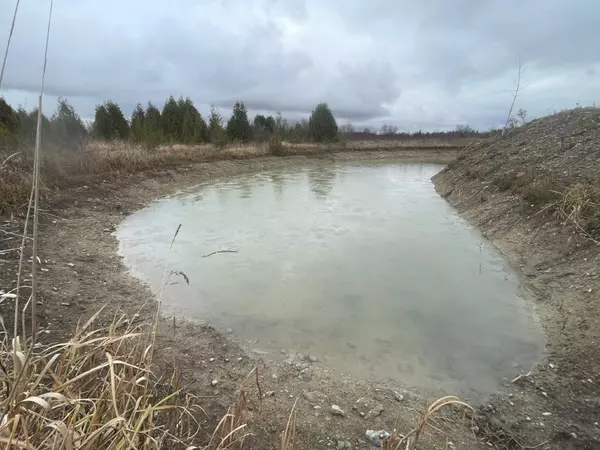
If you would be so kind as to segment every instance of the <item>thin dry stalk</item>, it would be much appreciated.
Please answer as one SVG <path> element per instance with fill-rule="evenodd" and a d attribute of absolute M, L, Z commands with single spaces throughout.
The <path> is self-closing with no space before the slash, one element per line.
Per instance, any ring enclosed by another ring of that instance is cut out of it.
<path fill-rule="evenodd" d="M 29 449 L 52 450 L 67 448 L 89 449 L 104 448 L 109 450 L 120 448 L 159 449 L 171 443 L 191 445 L 198 432 L 198 423 L 193 417 L 194 399 L 181 393 L 179 375 L 175 374 L 165 394 L 159 394 L 164 388 L 156 382 L 148 364 L 147 350 L 143 336 L 147 331 L 138 327 L 126 327 L 120 334 L 114 331 L 120 328 L 117 319 L 107 328 L 93 330 L 89 329 L 97 314 L 77 330 L 70 342 L 56 344 L 39 351 L 35 350 L 28 356 L 24 354 L 18 338 L 0 343 L 1 380 L 10 392 L 0 403 L 4 413 L 0 429 L 0 439 L 9 446 L 20 447 L 20 443 L 26 442 Z"/>
<path fill-rule="evenodd" d="M 431 424 L 435 419 L 435 414 L 442 408 L 446 406 L 455 405 L 463 408 L 469 411 L 474 411 L 471 406 L 454 396 L 445 396 L 432 403 L 421 415 L 416 427 L 405 435 L 397 433 L 392 435 L 382 442 L 381 448 L 384 450 L 399 450 L 404 449 L 408 450 L 415 449 L 418 441 L 424 430 L 427 425 L 431 426 L 438 431 L 441 431 Z"/>
<path fill-rule="evenodd" d="M 20 0 L 17 0 L 14 11 L 10 30 L 3 60 L 2 67 L 0 71 L 0 87 L 1 89 L 4 74 L 9 51 L 16 20 L 17 15 L 20 2 Z"/>
<path fill-rule="evenodd" d="M 559 216 L 565 224 L 572 224 L 580 233 L 597 243 L 599 243 L 591 236 L 590 232 L 597 227 L 600 227 L 600 188 L 589 184 L 577 183 L 565 192 L 561 194 L 561 200 L 557 209 Z"/>
<path fill-rule="evenodd" d="M 293 450 L 295 444 L 296 422 L 296 406 L 299 399 L 296 399 L 290 412 L 286 426 L 285 430 L 281 433 L 281 441 L 280 450 Z"/>

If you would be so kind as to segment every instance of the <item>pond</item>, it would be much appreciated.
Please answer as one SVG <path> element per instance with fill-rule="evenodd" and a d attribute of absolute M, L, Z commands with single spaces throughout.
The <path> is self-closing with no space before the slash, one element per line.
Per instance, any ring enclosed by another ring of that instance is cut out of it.
<path fill-rule="evenodd" d="M 222 330 L 230 329 L 237 338 L 277 360 L 285 348 L 316 356 L 328 366 L 360 378 L 389 379 L 422 389 L 474 396 L 497 391 L 502 380 L 528 370 L 543 354 L 544 338 L 530 303 L 523 296 L 518 277 L 504 258 L 447 204 L 435 191 L 430 178 L 444 166 L 430 163 L 320 163 L 304 167 L 241 175 L 231 179 L 216 181 L 159 201 L 128 217 L 117 231 L 124 262 L 157 293 L 164 284 L 163 307 L 165 314 L 207 320 Z M 181 276 L 170 271 L 182 271 L 189 279 L 189 286 Z M 173 235 L 181 223 L 181 228 L 172 246 Z M 236 250 L 227 252 L 204 256 L 218 250 Z"/>

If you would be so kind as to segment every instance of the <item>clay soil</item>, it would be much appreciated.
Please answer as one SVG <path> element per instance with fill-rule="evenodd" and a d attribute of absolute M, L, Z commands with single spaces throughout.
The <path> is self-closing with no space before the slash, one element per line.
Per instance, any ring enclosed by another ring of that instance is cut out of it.
<path fill-rule="evenodd" d="M 464 177 L 471 155 L 458 162 L 435 179 L 437 189 L 503 251 L 520 265 L 535 299 L 548 339 L 548 358 L 525 377 L 506 385 L 474 414 L 465 414 L 457 408 L 448 408 L 421 437 L 418 448 L 564 448 L 583 449 L 600 448 L 598 387 L 600 360 L 597 349 L 598 328 L 599 248 L 551 221 L 539 223 L 523 208 L 522 201 L 506 192 L 492 192 L 483 187 L 481 180 Z M 288 352 L 285 362 L 273 362 L 236 341 L 235 336 L 220 333 L 208 324 L 188 322 L 181 318 L 161 317 L 156 344 L 156 373 L 168 375 L 175 368 L 182 369 L 185 389 L 198 396 L 205 413 L 199 417 L 205 433 L 199 436 L 199 445 L 205 444 L 218 421 L 244 389 L 248 404 L 248 437 L 245 448 L 279 449 L 281 435 L 294 404 L 297 417 L 296 449 L 375 448 L 363 438 L 366 429 L 407 432 L 415 426 L 422 412 L 436 398 L 398 383 L 354 379 L 322 364 L 317 358 Z M 286 167 L 329 164 L 338 160 L 360 160 L 413 158 L 452 161 L 454 153 L 394 151 L 335 154 L 324 157 L 273 157 L 195 164 L 170 170 L 139 173 L 116 179 L 98 178 L 55 195 L 44 209 L 41 219 L 40 290 L 43 304 L 39 306 L 39 322 L 44 344 L 66 340 L 76 325 L 104 307 L 98 322 L 110 323 L 115 314 L 125 313 L 143 325 L 150 322 L 155 313 L 156 298 L 143 283 L 132 277 L 117 254 L 118 243 L 112 233 L 125 216 L 157 199 L 209 180 L 250 172 Z M 0 289 L 11 289 L 16 282 L 16 254 L 0 261 Z M 12 323 L 11 302 L 3 302 L 0 309 L 8 329 Z M 5 237 L 18 232 L 20 224 L 14 220 L 1 225 Z M 330 414 L 330 405 L 337 405 L 346 412 L 344 417 Z"/>

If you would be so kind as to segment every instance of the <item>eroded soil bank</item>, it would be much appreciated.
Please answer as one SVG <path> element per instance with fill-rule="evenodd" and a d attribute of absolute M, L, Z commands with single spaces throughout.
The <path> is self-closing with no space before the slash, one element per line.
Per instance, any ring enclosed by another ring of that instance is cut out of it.
<path fill-rule="evenodd" d="M 460 197 L 449 171 L 435 180 L 442 194 L 456 190 L 448 199 L 516 261 L 527 259 L 523 268 L 539 301 L 540 314 L 548 336 L 550 354 L 548 362 L 532 371 L 532 375 L 510 384 L 482 409 L 482 416 L 473 420 L 452 409 L 442 414 L 448 420 L 441 420 L 424 435 L 419 448 L 447 448 L 447 438 L 455 448 L 515 448 L 543 444 L 537 448 L 596 448 L 598 433 L 595 423 L 599 408 L 596 384 L 598 357 L 596 353 L 597 307 L 590 292 L 598 292 L 598 250 L 582 243 L 575 252 L 558 256 L 551 245 L 558 245 L 567 233 L 558 226 L 550 225 L 531 244 L 524 225 L 520 232 L 514 217 L 503 218 L 487 228 L 483 225 L 489 221 L 475 203 L 472 209 L 458 202 Z M 343 376 L 307 355 L 288 355 L 288 362 L 279 364 L 263 361 L 258 354 L 248 353 L 227 336 L 220 335 L 209 325 L 188 323 L 163 316 L 158 334 L 155 358 L 158 372 L 168 373 L 174 366 L 182 368 L 184 387 L 198 396 L 207 416 L 200 417 L 206 429 L 205 442 L 227 408 L 233 403 L 242 385 L 247 390 L 249 431 L 253 448 L 279 448 L 279 435 L 296 400 L 298 449 L 337 448 L 374 448 L 362 438 L 366 429 L 411 430 L 422 412 L 433 399 L 406 386 L 377 383 Z M 153 316 L 155 297 L 142 283 L 130 276 L 117 253 L 117 242 L 112 233 L 123 217 L 151 201 L 205 181 L 249 171 L 316 164 L 331 164 L 332 159 L 375 159 L 417 157 L 418 161 L 452 159 L 452 153 L 392 152 L 330 155 L 325 158 L 289 157 L 203 163 L 172 170 L 148 172 L 119 179 L 105 179 L 62 193 L 43 213 L 40 288 L 44 304 L 40 306 L 40 326 L 49 332 L 43 335 L 46 343 L 66 339 L 79 320 L 87 318 L 107 303 L 99 321 L 109 322 L 117 311 L 138 315 L 141 324 Z M 11 287 L 16 279 L 16 260 L 1 262 L 0 287 Z M 12 323 L 9 301 L 0 305 L 6 324 Z M 345 412 L 345 417 L 329 414 L 330 405 L 339 405 Z M 247 374 L 258 364 L 258 382 Z"/>
<path fill-rule="evenodd" d="M 323 366 L 317 355 L 286 355 L 286 363 L 263 362 L 262 354 L 245 351 L 232 336 L 221 334 L 208 324 L 191 323 L 169 317 L 162 317 L 158 333 L 154 360 L 157 374 L 169 376 L 176 367 L 181 368 L 184 388 L 197 397 L 207 415 L 199 414 L 204 434 L 199 436 L 199 445 L 207 443 L 216 425 L 244 387 L 248 404 L 248 448 L 277 449 L 292 407 L 296 402 L 297 424 L 296 449 L 341 448 L 374 448 L 363 438 L 366 429 L 410 430 L 416 425 L 420 413 L 433 399 L 400 384 L 388 385 L 353 379 Z M 145 285 L 130 275 L 118 254 L 118 243 L 113 232 L 125 216 L 143 207 L 152 201 L 209 180 L 225 178 L 238 174 L 288 167 L 306 167 L 312 165 L 328 165 L 337 160 L 369 160 L 449 162 L 455 158 L 454 152 L 402 151 L 371 152 L 332 154 L 322 157 L 273 157 L 195 164 L 177 169 L 140 173 L 121 178 L 90 180 L 89 185 L 70 189 L 57 196 L 41 215 L 39 291 L 43 302 L 38 309 L 42 345 L 66 341 L 79 321 L 84 321 L 105 306 L 97 320 L 98 326 L 110 324 L 116 314 L 125 313 L 141 324 L 149 324 L 155 313 L 156 298 Z M 470 429 L 470 420 L 463 420 L 460 411 L 449 410 L 443 414 L 454 421 L 439 424 L 441 432 L 430 429 L 421 441 L 443 448 L 448 431 L 454 441 L 477 445 L 478 440 Z M 8 290 L 16 285 L 17 254 L 0 262 L 0 289 Z M 12 328 L 14 303 L 8 300 L 0 304 L 0 309 L 7 327 Z M 17 221 L 2 225 L 5 232 L 19 232 Z M 345 417 L 330 415 L 329 408 L 335 404 L 345 412 Z M 351 409 L 362 398 L 361 411 Z M 254 374 L 247 376 L 258 365 L 258 384 Z"/>
<path fill-rule="evenodd" d="M 480 410 L 508 447 L 529 446 L 546 443 L 537 448 L 576 449 L 600 448 L 600 354 L 597 349 L 600 332 L 600 245 L 592 241 L 593 235 L 586 237 L 569 222 L 559 220 L 553 202 L 562 201 L 559 193 L 575 185 L 599 186 L 600 160 L 600 109 L 579 109 L 537 120 L 494 142 L 464 151 L 453 164 L 434 177 L 435 189 L 519 267 L 533 298 L 547 338 L 547 361 L 511 383 L 508 391 L 497 395 Z"/>

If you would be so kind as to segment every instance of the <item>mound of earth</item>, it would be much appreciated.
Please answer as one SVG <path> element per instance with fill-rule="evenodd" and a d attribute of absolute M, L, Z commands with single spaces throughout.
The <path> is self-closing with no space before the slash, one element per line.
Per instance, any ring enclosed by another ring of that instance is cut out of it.
<path fill-rule="evenodd" d="M 507 391 L 499 394 L 481 410 L 485 419 L 478 426 L 497 438 L 494 443 L 501 448 L 538 448 L 585 449 L 600 448 L 600 355 L 598 348 L 600 333 L 600 165 L 600 108 L 579 108 L 536 120 L 492 141 L 481 143 L 464 150 L 457 160 L 433 178 L 439 193 L 499 248 L 522 271 L 524 289 L 531 294 L 547 340 L 547 358 L 527 373 L 515 373 L 515 379 L 506 381 Z"/>

